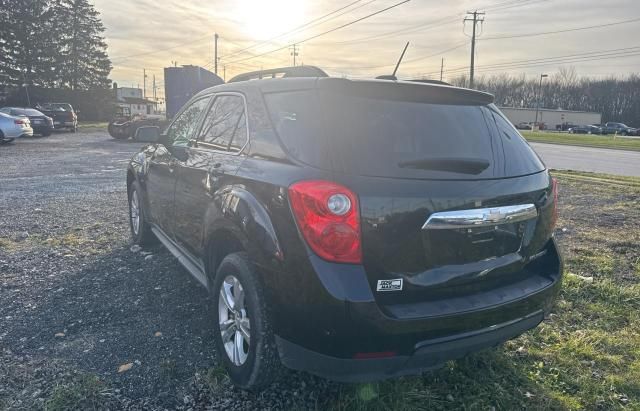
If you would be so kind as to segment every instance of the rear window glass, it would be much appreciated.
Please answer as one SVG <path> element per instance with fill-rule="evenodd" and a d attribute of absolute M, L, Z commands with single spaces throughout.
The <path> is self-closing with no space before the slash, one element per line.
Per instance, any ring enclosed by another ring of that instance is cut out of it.
<path fill-rule="evenodd" d="M 268 94 L 265 97 L 275 129 L 289 153 L 299 160 L 313 166 L 358 175 L 412 178 L 496 178 L 529 174 L 541 171 L 545 168 L 536 155 L 515 129 L 492 104 L 482 105 L 440 104 L 340 95 L 325 91 L 308 90 L 302 91 Z"/>
<path fill-rule="evenodd" d="M 40 116 L 44 115 L 41 112 L 34 109 L 15 109 L 11 111 L 13 115 L 24 116 Z"/>

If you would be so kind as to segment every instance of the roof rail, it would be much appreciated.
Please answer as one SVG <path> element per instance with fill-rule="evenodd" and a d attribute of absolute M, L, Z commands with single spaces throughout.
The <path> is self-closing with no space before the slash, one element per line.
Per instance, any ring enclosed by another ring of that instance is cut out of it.
<path fill-rule="evenodd" d="M 315 66 L 295 66 L 291 67 L 287 67 L 255 71 L 238 75 L 229 80 L 228 83 L 252 80 L 268 78 L 282 78 L 305 77 L 328 77 L 328 74 L 321 69 Z"/>

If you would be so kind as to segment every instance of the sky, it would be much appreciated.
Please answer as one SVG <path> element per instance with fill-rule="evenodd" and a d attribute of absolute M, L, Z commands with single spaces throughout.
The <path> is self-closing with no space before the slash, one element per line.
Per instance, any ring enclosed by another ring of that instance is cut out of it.
<path fill-rule="evenodd" d="M 358 78 L 390 74 L 406 42 L 410 44 L 398 73 L 400 78 L 440 78 L 441 63 L 444 58 L 444 81 L 469 72 L 471 23 L 463 23 L 467 10 L 485 12 L 483 23 L 477 25 L 476 76 L 488 76 L 504 73 L 529 77 L 557 73 L 560 67 L 573 67 L 580 76 L 600 77 L 640 72 L 640 0 L 412 0 L 343 28 L 339 27 L 394 5 L 403 0 L 230 0 L 93 0 L 106 28 L 105 35 L 109 54 L 114 67 L 110 77 L 121 86 L 143 86 L 143 68 L 147 74 L 147 96 L 151 96 L 152 81 L 155 74 L 158 97 L 163 95 L 163 66 L 192 64 L 202 66 L 213 71 L 214 33 L 218 34 L 219 75 L 228 78 L 242 72 L 293 65 L 290 44 L 298 43 L 297 64 L 317 65 L 332 75 Z M 333 32 L 308 39 L 336 28 Z"/>

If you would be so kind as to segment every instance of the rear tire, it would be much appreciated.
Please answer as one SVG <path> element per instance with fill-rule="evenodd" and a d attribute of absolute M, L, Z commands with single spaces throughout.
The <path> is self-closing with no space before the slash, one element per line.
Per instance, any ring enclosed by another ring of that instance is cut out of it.
<path fill-rule="evenodd" d="M 214 338 L 218 356 L 234 385 L 245 390 L 258 391 L 267 387 L 277 378 L 282 367 L 277 350 L 270 316 L 261 279 L 250 262 L 246 253 L 238 252 L 226 256 L 218 268 L 211 290 L 214 310 Z"/>
<path fill-rule="evenodd" d="M 142 245 L 142 246 L 152 244 L 156 242 L 156 238 L 152 231 L 150 226 L 146 219 L 146 211 L 144 210 L 140 187 L 137 181 L 134 181 L 130 187 L 129 192 L 129 218 L 131 234 L 134 244 Z"/>

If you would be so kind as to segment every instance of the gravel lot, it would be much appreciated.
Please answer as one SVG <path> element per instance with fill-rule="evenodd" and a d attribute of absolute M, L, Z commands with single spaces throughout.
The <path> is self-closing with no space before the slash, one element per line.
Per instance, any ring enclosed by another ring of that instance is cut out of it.
<path fill-rule="evenodd" d="M 21 409 L 78 407 L 161 409 L 167 408 L 275 409 L 286 408 L 314 408 L 320 397 L 335 389 L 335 385 L 303 374 L 289 374 L 280 384 L 257 396 L 234 390 L 216 364 L 211 329 L 210 308 L 205 292 L 161 245 L 134 253 L 130 248 L 125 180 L 127 160 L 139 149 L 139 143 L 114 141 L 104 131 L 96 130 L 73 134 L 56 134 L 47 138 L 25 138 L 0 148 L 0 324 L 0 408 Z M 121 366 L 129 370 L 118 372 Z"/>
<path fill-rule="evenodd" d="M 47 138 L 28 138 L 0 147 L 0 410 L 7 409 L 243 409 L 424 410 L 443 409 L 639 409 L 640 393 L 640 340 L 637 333 L 640 308 L 640 185 L 639 180 L 560 173 L 560 218 L 556 235 L 564 252 L 568 276 L 556 310 L 545 324 L 498 349 L 478 353 L 425 376 L 365 385 L 340 385 L 304 374 L 289 372 L 275 385 L 256 396 L 233 388 L 216 360 L 212 335 L 211 306 L 204 291 L 161 246 L 133 252 L 130 246 L 124 166 L 139 144 L 113 140 L 103 131 L 97 130 L 71 134 L 56 134 Z"/>

